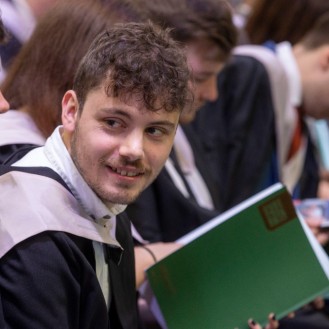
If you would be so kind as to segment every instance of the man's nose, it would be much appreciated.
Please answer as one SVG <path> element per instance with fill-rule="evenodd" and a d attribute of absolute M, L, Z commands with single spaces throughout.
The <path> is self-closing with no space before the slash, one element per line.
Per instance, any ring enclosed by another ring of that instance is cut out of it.
<path fill-rule="evenodd" d="M 214 77 L 210 78 L 206 84 L 205 84 L 203 89 L 202 92 L 202 96 L 203 100 L 208 101 L 215 101 L 218 97 L 217 78 L 215 75 Z"/>
<path fill-rule="evenodd" d="M 144 134 L 141 132 L 137 131 L 137 132 L 130 133 L 124 140 L 120 147 L 120 155 L 125 157 L 131 161 L 141 160 L 144 156 Z"/>

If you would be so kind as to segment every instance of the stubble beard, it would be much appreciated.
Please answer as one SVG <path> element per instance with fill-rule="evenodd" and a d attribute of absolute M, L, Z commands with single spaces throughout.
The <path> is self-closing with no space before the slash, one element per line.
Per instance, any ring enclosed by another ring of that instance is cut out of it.
<path fill-rule="evenodd" d="M 81 163 L 87 163 L 85 153 L 79 144 L 79 139 L 78 134 L 79 131 L 78 126 L 72 136 L 71 143 L 70 152 L 72 160 L 80 174 L 86 183 L 101 200 L 107 203 L 118 204 L 129 204 L 135 201 L 142 192 L 146 187 L 146 186 L 141 187 L 139 191 L 135 192 L 129 191 L 129 185 L 123 185 L 116 187 L 112 185 L 112 189 L 107 189 L 104 183 L 104 178 L 98 176 L 90 177 L 90 173 L 97 173 L 99 168 L 103 168 L 105 172 L 105 170 L 111 170 L 106 168 L 105 161 L 101 161 L 97 162 L 89 161 L 90 167 L 86 168 Z M 109 181 L 108 184 L 111 184 Z M 149 183 L 147 186 L 151 184 Z"/>

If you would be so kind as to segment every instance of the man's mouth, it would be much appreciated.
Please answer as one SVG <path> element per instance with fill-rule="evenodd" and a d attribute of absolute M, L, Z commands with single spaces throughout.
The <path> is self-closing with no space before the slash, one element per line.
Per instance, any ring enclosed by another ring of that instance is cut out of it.
<path fill-rule="evenodd" d="M 135 177 L 143 174 L 143 172 L 139 171 L 130 171 L 122 169 L 111 167 L 109 168 L 113 169 L 111 170 L 118 174 L 122 176 L 133 177 Z"/>

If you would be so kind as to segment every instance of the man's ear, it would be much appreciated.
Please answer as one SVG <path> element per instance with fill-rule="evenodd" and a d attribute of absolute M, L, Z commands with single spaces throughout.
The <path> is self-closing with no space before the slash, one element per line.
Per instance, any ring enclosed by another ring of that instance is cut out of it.
<path fill-rule="evenodd" d="M 66 131 L 70 131 L 73 132 L 75 128 L 75 126 L 79 113 L 79 103 L 77 99 L 76 93 L 72 90 L 68 90 L 63 97 L 62 102 L 62 123 Z"/>

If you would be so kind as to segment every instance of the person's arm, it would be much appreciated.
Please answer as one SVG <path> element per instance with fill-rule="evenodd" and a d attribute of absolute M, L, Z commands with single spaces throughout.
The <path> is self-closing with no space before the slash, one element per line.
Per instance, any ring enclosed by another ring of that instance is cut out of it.
<path fill-rule="evenodd" d="M 134 250 L 135 254 L 135 259 L 136 281 L 136 288 L 138 289 L 145 279 L 145 270 L 156 262 L 160 260 L 174 251 L 180 248 L 182 246 L 179 244 L 174 242 L 170 243 L 159 242 L 157 243 L 153 243 L 145 245 L 135 246 Z"/>

